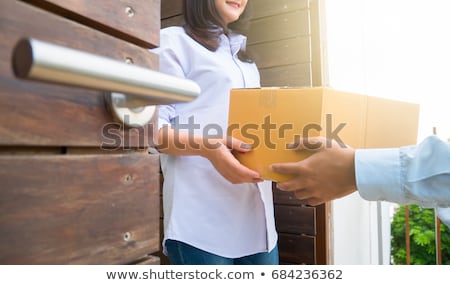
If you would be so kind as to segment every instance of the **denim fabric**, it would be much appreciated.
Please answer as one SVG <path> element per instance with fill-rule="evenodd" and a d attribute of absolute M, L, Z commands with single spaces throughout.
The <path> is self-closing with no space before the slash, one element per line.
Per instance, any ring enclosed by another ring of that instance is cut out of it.
<path fill-rule="evenodd" d="M 276 246 L 271 252 L 267 253 L 263 252 L 248 256 L 237 258 L 228 258 L 209 253 L 179 241 L 173 240 L 167 240 L 165 243 L 168 254 L 168 257 L 172 265 L 279 265 L 278 247 Z"/>

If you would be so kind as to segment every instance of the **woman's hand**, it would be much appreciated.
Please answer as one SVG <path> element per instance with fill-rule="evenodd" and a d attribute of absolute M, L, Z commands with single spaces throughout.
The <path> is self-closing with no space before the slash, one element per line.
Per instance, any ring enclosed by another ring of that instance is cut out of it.
<path fill-rule="evenodd" d="M 251 151 L 251 147 L 239 140 L 231 137 L 219 139 L 215 138 L 209 138 L 197 135 L 191 135 L 186 132 L 178 131 L 170 127 L 164 127 L 159 130 L 158 137 L 158 150 L 163 153 L 174 155 L 199 155 L 208 159 L 222 176 L 234 184 L 245 183 L 253 183 L 262 181 L 260 174 L 242 165 L 233 155 L 230 151 L 247 152 Z"/>
<path fill-rule="evenodd" d="M 251 151 L 251 146 L 237 139 L 230 137 L 226 139 L 210 139 L 205 144 L 203 149 L 201 155 L 209 160 L 220 174 L 229 181 L 234 184 L 245 183 L 252 183 L 261 182 L 262 180 L 259 173 L 248 168 L 241 164 L 234 156 L 231 151 L 246 152 Z"/>

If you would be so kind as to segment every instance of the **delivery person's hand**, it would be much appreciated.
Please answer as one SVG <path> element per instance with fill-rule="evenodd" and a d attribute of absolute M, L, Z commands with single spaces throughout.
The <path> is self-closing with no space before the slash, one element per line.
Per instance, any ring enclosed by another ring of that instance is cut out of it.
<path fill-rule="evenodd" d="M 306 204 L 315 206 L 334 199 L 343 197 L 357 190 L 355 176 L 354 158 L 355 152 L 351 147 L 339 145 L 336 141 L 330 140 L 323 137 L 316 137 L 312 138 L 303 138 L 289 146 L 294 151 L 309 151 L 312 155 L 301 161 L 290 163 L 281 163 L 270 165 L 272 171 L 286 174 L 295 175 L 296 177 L 288 181 L 280 182 L 276 185 L 280 190 L 289 191 L 294 191 L 296 198 L 302 201 Z"/>

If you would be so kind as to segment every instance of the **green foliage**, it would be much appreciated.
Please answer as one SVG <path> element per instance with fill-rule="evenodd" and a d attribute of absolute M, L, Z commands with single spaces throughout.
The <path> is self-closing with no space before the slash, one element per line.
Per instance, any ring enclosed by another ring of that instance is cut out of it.
<path fill-rule="evenodd" d="M 435 224 L 435 218 L 434 209 L 425 209 L 415 205 L 409 205 L 410 242 L 410 264 L 415 265 L 429 265 L 436 264 Z M 405 206 L 400 206 L 395 212 L 391 226 L 391 253 L 393 264 L 406 264 L 405 212 Z M 450 265 L 450 229 L 445 225 L 441 223 L 440 229 L 441 237 L 442 264 Z"/>

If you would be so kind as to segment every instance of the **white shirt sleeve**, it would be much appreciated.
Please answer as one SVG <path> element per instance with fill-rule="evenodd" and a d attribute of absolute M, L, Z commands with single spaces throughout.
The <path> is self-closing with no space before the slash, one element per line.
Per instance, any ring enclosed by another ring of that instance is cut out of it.
<path fill-rule="evenodd" d="M 417 204 L 424 207 L 450 207 L 450 143 L 445 143 L 434 136 L 426 138 L 421 144 L 414 146 L 407 146 L 399 148 L 387 149 L 364 149 L 356 150 L 355 157 L 355 162 L 356 180 L 359 193 L 364 199 L 373 201 L 380 200 L 388 201 L 403 204 Z M 450 215 L 450 211 L 446 211 L 442 210 L 441 212 Z M 450 220 L 449 216 L 442 219 Z"/>
<path fill-rule="evenodd" d="M 182 44 L 178 42 L 178 37 L 172 35 L 164 29 L 160 31 L 160 47 L 155 48 L 151 50 L 154 53 L 158 54 L 159 58 L 160 72 L 171 75 L 181 78 L 186 78 L 182 67 L 182 63 L 186 60 L 183 58 L 179 58 L 184 56 L 184 53 L 175 51 L 174 49 L 179 49 Z M 177 114 L 176 109 L 174 104 L 170 105 L 158 105 L 158 130 L 164 126 L 168 125 L 172 125 L 173 121 Z"/>

